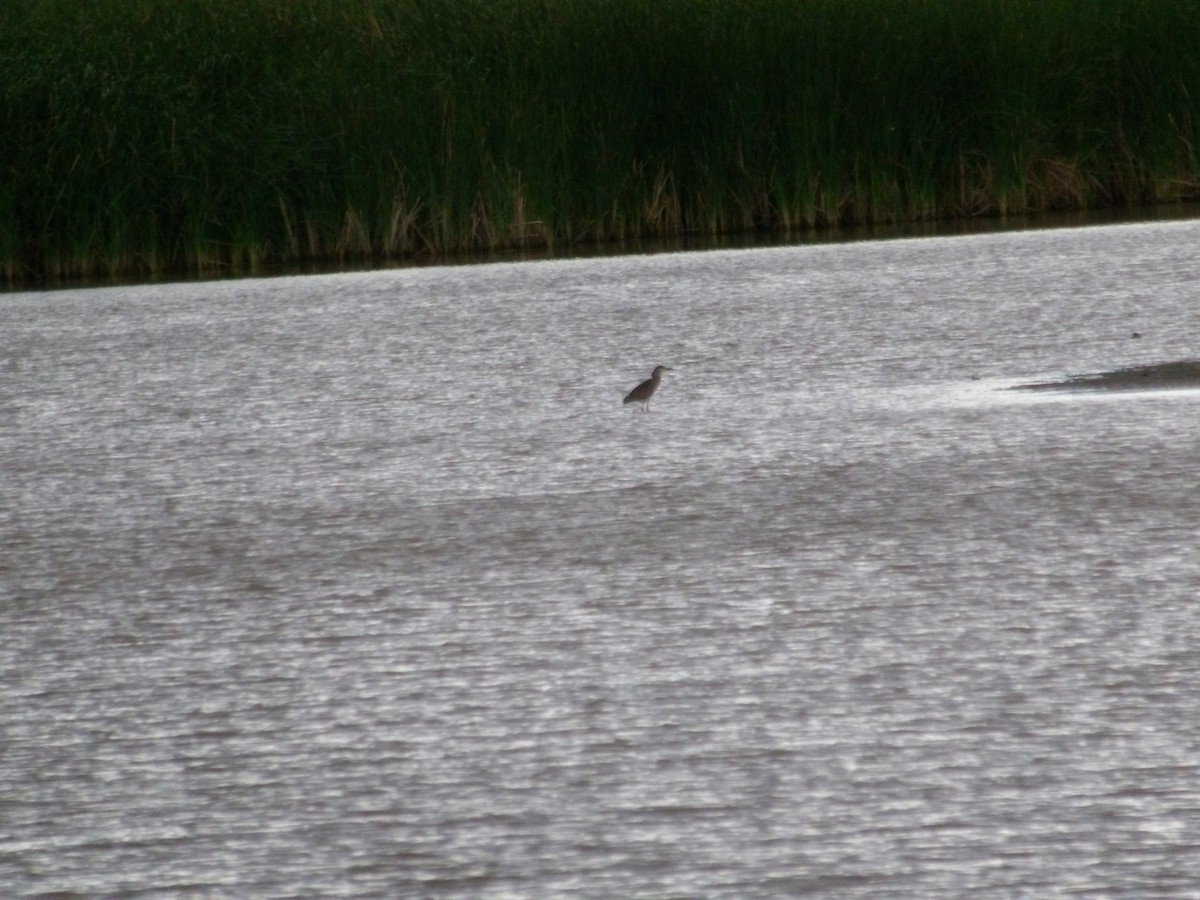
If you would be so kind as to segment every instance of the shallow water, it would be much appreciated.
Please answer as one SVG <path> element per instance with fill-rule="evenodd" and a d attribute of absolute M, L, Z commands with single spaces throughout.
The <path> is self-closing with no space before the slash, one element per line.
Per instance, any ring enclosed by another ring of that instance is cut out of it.
<path fill-rule="evenodd" d="M 1176 222 L 962 237 L 9 295 L 0 301 L 0 876 L 9 896 L 498 896 L 1181 897 L 1200 885 L 1200 553 L 1196 481 L 1200 390 L 1022 394 L 1015 384 L 1200 356 L 1200 222 Z M 645 415 L 619 401 L 658 362 L 673 366 Z"/>

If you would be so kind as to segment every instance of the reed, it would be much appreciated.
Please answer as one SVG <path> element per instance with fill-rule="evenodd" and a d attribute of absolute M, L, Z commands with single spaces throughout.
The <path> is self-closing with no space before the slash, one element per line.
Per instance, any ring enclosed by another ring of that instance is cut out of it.
<path fill-rule="evenodd" d="M 906 221 L 1200 198 L 1200 34 L 1191 0 L 438 0 L 30 0 L 0 10 L 0 263 L 6 280 L 237 270 L 314 260 L 381 259 L 537 244 Z"/>

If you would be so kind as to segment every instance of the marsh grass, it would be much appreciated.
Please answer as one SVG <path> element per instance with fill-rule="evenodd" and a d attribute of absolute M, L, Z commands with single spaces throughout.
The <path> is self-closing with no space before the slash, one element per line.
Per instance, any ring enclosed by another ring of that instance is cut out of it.
<path fill-rule="evenodd" d="M 513 246 L 882 223 L 1195 199 L 1200 195 L 1200 31 L 1191 0 L 587 0 L 31 0 L 0 10 L 0 264 L 7 280 L 245 269 L 281 262 L 391 258 Z"/>

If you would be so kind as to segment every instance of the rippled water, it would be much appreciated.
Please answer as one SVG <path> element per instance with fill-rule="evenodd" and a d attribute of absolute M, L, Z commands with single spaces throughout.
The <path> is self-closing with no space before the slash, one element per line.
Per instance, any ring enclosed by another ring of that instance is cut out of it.
<path fill-rule="evenodd" d="M 7 896 L 938 897 L 1180 897 L 1200 893 L 1200 497 L 1200 390 L 1021 394 L 1014 383 L 1200 356 L 1200 222 L 0 296 L 0 880 Z M 619 401 L 657 362 L 674 366 L 645 415 Z"/>

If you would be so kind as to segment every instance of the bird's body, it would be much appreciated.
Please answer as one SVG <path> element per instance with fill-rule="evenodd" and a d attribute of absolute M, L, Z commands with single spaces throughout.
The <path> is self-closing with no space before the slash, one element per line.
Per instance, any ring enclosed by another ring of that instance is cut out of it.
<path fill-rule="evenodd" d="M 668 367 L 660 365 L 653 370 L 651 378 L 643 382 L 628 393 L 624 400 L 624 404 L 635 403 L 641 403 L 643 411 L 648 411 L 649 400 L 657 390 L 664 371 L 671 371 Z"/>

